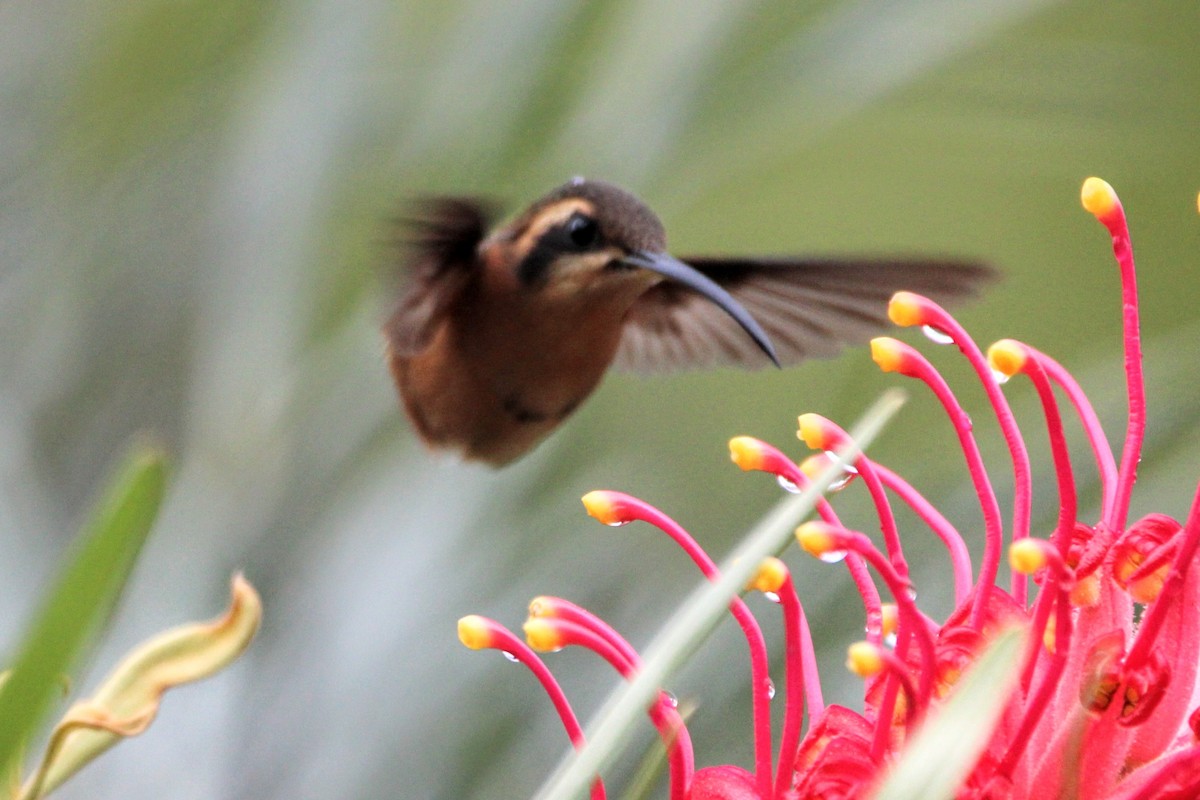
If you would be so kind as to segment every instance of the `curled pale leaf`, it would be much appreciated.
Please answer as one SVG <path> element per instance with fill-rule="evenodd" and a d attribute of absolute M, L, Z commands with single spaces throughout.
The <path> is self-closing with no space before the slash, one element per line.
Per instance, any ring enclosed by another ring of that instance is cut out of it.
<path fill-rule="evenodd" d="M 259 627 L 262 609 L 258 594 L 241 574 L 232 578 L 230 606 L 222 616 L 209 622 L 188 624 L 164 632 L 146 641 L 125 656 L 90 698 L 75 704 L 55 727 L 42 762 L 18 796 L 23 800 L 32 800 L 47 794 L 88 763 L 124 738 L 142 733 L 154 719 L 164 692 L 171 688 L 208 677 L 223 669 L 245 650 Z"/>

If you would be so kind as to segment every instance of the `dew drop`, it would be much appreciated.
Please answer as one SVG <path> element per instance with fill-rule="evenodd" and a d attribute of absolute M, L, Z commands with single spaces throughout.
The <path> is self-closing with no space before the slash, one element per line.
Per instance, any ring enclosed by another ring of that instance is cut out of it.
<path fill-rule="evenodd" d="M 889 634 L 883 639 L 883 643 L 890 648 L 894 649 L 896 645 L 897 641 L 897 634 L 893 632 Z"/>
<path fill-rule="evenodd" d="M 911 585 L 906 586 L 904 592 L 908 599 L 912 601 L 916 600 L 918 595 L 915 587 Z"/>
<path fill-rule="evenodd" d="M 571 177 L 570 184 L 573 186 L 577 186 L 582 185 L 585 181 L 585 177 L 578 175 Z"/>
<path fill-rule="evenodd" d="M 776 478 L 778 485 L 784 490 L 790 493 L 797 494 L 801 491 L 800 487 L 795 483 L 782 475 L 778 475 Z"/>
<path fill-rule="evenodd" d="M 774 603 L 780 603 L 780 597 L 777 593 L 768 591 L 762 593 L 763 597 L 768 601 Z"/>
<path fill-rule="evenodd" d="M 774 682 L 768 679 L 767 686 L 767 696 L 770 701 L 775 698 L 776 692 L 776 688 Z"/>
<path fill-rule="evenodd" d="M 822 562 L 831 564 L 838 563 L 844 560 L 848 553 L 844 550 L 833 550 L 820 555 L 819 558 Z"/>
<path fill-rule="evenodd" d="M 622 527 L 630 523 L 628 520 L 618 520 L 616 521 L 607 522 L 604 523 L 610 527 Z"/>
<path fill-rule="evenodd" d="M 927 338 L 934 343 L 942 345 L 953 344 L 954 340 L 950 335 L 939 329 L 933 326 L 927 325 L 922 326 L 922 331 Z"/>
<path fill-rule="evenodd" d="M 996 384 L 1001 386 L 1005 384 L 1010 380 L 1011 376 L 999 370 L 993 368 L 990 370 L 993 379 Z"/>
<path fill-rule="evenodd" d="M 880 622 L 876 621 L 870 621 L 864 628 L 865 633 L 868 638 L 880 637 L 882 634 L 882 626 Z"/>
<path fill-rule="evenodd" d="M 853 464 L 845 462 L 838 458 L 837 452 L 831 450 L 827 450 L 823 452 L 831 462 L 837 464 L 846 472 L 850 474 L 858 474 L 858 470 Z"/>
<path fill-rule="evenodd" d="M 843 489 L 851 482 L 853 475 L 849 474 L 843 474 L 842 476 L 831 482 L 828 488 L 828 492 L 835 493 L 840 491 Z"/>
<path fill-rule="evenodd" d="M 664 704 L 672 708 L 678 708 L 679 702 L 677 697 L 671 692 L 663 690 L 661 694 L 661 698 Z"/>
<path fill-rule="evenodd" d="M 520 663 L 519 658 L 514 654 L 508 651 L 502 651 L 503 656 L 509 661 L 513 663 Z"/>

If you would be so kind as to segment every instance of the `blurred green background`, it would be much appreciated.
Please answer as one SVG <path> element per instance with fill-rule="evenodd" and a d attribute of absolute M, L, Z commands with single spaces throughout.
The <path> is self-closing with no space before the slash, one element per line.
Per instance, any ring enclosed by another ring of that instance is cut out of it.
<path fill-rule="evenodd" d="M 988 259 L 1006 278 L 960 316 L 983 343 L 1009 335 L 1037 344 L 1076 372 L 1115 438 L 1124 429 L 1117 274 L 1104 230 L 1078 206 L 1081 180 L 1097 173 L 1121 192 L 1139 257 L 1150 388 L 1150 433 L 1133 511 L 1183 514 L 1200 468 L 1195 427 L 1200 326 L 1195 271 L 1200 179 L 1200 10 L 1192 0 L 1122 4 L 1075 2 L 607 2 L 131 0 L 125 3 L 28 1 L 0 4 L 0 644 L 13 643 L 107 471 L 139 431 L 165 440 L 176 464 L 166 507 L 104 645 L 75 683 L 86 690 L 121 651 L 161 628 L 219 611 L 230 572 L 242 567 L 263 593 L 267 616 L 258 642 L 229 674 L 171 695 L 152 731 L 100 760 L 60 794 L 72 798 L 507 798 L 529 796 L 565 751 L 565 739 L 533 680 L 495 655 L 466 652 L 456 641 L 455 619 L 475 611 L 518 627 L 534 593 L 561 594 L 590 607 L 643 645 L 697 581 L 685 559 L 645 525 L 611 531 L 587 520 L 577 498 L 594 487 L 628 490 L 672 513 L 718 557 L 775 501 L 777 486 L 728 464 L 727 438 L 752 433 L 801 456 L 793 425 L 798 412 L 819 411 L 848 426 L 894 377 L 879 375 L 864 350 L 783 372 L 717 372 L 651 379 L 613 376 L 560 434 L 504 472 L 430 461 L 405 426 L 384 367 L 378 325 L 388 305 L 391 223 L 405 197 L 431 192 L 487 194 L 520 205 L 575 174 L 612 179 L 641 195 L 665 220 L 675 253 L 939 253 Z M 745 658 L 733 625 L 725 625 L 670 689 L 699 707 L 692 722 L 699 763 L 751 762 Z M 925 492 L 975 541 L 979 516 L 949 427 L 924 392 L 914 396 L 872 452 Z M 841 668 L 843 648 L 861 632 L 861 613 L 844 572 L 790 556 L 817 637 L 827 698 L 853 704 L 860 687 Z M 902 518 L 923 607 L 941 619 L 952 607 L 944 558 L 921 526 Z M 1048 532 L 1056 504 L 1042 426 L 1027 384 L 1009 384 L 1037 468 L 1036 532 Z M 1007 510 L 1008 466 L 981 394 L 950 351 L 931 352 L 970 408 Z M 616 681 L 596 659 L 571 651 L 549 658 L 585 720 Z M 1086 454 L 1078 454 L 1084 520 L 1095 520 L 1097 491 Z M 837 498 L 848 520 L 872 529 L 861 488 Z M 781 650 L 777 608 L 754 600 L 775 652 Z"/>

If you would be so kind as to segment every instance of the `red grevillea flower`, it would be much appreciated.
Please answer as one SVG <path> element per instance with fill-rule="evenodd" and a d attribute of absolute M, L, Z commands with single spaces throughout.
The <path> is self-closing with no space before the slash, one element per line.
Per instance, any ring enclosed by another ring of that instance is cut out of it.
<path fill-rule="evenodd" d="M 962 352 L 990 401 L 1011 457 L 1015 488 L 1008 530 L 968 419 L 947 382 L 915 348 L 888 337 L 872 341 L 872 356 L 882 369 L 922 381 L 950 417 L 980 506 L 984 549 L 977 571 L 956 528 L 897 473 L 861 454 L 845 471 L 867 489 L 878 517 L 883 549 L 864 533 L 845 528 L 826 499 L 817 504 L 818 517 L 795 531 L 802 549 L 823 560 L 844 565 L 862 596 L 867 638 L 850 649 L 848 667 L 865 679 L 862 711 L 824 704 L 805 613 L 785 564 L 767 558 L 748 589 L 764 592 L 782 607 L 785 649 L 782 706 L 774 703 L 764 635 L 740 597 L 729 605 L 747 640 L 752 685 L 754 764 L 694 769 L 690 737 L 671 696 L 663 692 L 647 713 L 667 747 L 672 800 L 781 800 L 870 798 L 924 720 L 934 714 L 997 631 L 1017 627 L 1025 630 L 1021 661 L 986 747 L 973 764 L 966 764 L 955 797 L 977 799 L 1181 800 L 1200 797 L 1200 717 L 1197 667 L 1200 662 L 1200 490 L 1183 524 L 1161 513 L 1127 522 L 1146 422 L 1134 263 L 1124 212 L 1110 185 L 1091 177 L 1083 185 L 1082 204 L 1109 230 L 1121 276 L 1128 415 L 1122 453 L 1115 457 L 1086 396 L 1062 366 L 1033 347 L 1013 340 L 998 341 L 985 354 L 953 318 L 925 297 L 901 292 L 889 304 L 889 316 L 899 326 L 918 326 Z M 639 653 L 604 621 L 563 599 L 542 597 L 531 603 L 525 643 L 494 621 L 472 615 L 460 621 L 460 636 L 467 646 L 501 649 L 533 671 L 557 708 L 572 744 L 582 747 L 584 734 L 564 695 L 536 652 L 576 645 L 591 649 L 627 679 L 639 670 Z M 1059 517 L 1048 539 L 1030 538 L 1032 487 L 1029 455 L 1000 385 L 1018 374 L 1029 379 L 1040 401 L 1055 469 Z M 899 499 L 936 533 L 949 551 L 957 609 L 940 623 L 923 614 L 916 601 L 892 503 Z M 797 489 L 850 438 L 829 419 L 807 413 L 799 418 L 799 437 L 819 454 L 799 465 L 771 446 L 746 436 L 730 441 L 731 458 L 742 470 L 771 472 L 785 488 Z M 710 581 L 718 577 L 717 566 L 692 537 L 664 513 L 629 495 L 604 490 L 583 497 L 588 513 L 610 526 L 643 520 L 667 533 Z M 1099 519 L 1079 520 L 1073 459 L 1064 434 L 1064 410 L 1081 423 L 1103 491 Z M 1005 550 L 1014 576 L 1008 587 L 996 584 Z M 783 715 L 779 742 L 772 741 L 771 707 Z M 605 796 L 597 777 L 591 797 Z"/>

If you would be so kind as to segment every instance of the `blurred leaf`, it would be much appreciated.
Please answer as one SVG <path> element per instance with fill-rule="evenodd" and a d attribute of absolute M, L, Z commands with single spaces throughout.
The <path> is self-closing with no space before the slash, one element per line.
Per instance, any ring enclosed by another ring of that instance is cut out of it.
<path fill-rule="evenodd" d="M 12 764 L 46 712 L 64 674 L 70 671 L 98 632 L 104 628 L 157 515 L 164 494 L 166 471 L 163 455 L 154 447 L 138 446 L 126 460 L 77 541 L 58 580 L 36 616 L 17 657 L 10 676 L 0 691 L 0 764 Z"/>
<path fill-rule="evenodd" d="M 231 602 L 223 615 L 208 622 L 187 624 L 163 632 L 142 643 L 122 659 L 91 697 L 74 704 L 56 726 L 40 766 L 22 793 L 22 798 L 39 798 L 52 791 L 90 762 L 125 738 L 142 733 L 156 717 L 163 695 L 167 690 L 211 676 L 223 669 L 244 652 L 258 631 L 262 614 L 261 600 L 252 585 L 239 573 L 231 580 Z"/>
<path fill-rule="evenodd" d="M 897 762 L 873 800 L 936 800 L 953 798 L 960 784 L 973 767 L 992 736 L 996 723 L 1010 696 L 1009 689 L 1016 678 L 1018 661 L 1021 654 L 1024 629 L 1014 628 L 999 635 L 975 665 L 961 680 L 950 699 L 925 723 Z"/>

